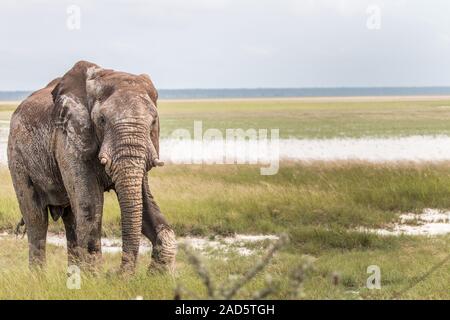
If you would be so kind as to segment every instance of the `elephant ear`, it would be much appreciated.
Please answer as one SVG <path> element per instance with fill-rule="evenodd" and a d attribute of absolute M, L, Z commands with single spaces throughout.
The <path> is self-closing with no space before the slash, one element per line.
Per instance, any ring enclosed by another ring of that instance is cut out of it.
<path fill-rule="evenodd" d="M 144 80 L 147 93 L 155 105 L 157 107 L 158 93 L 149 75 L 145 74 L 141 74 L 140 77 Z"/>
<path fill-rule="evenodd" d="M 144 81 L 146 91 L 156 107 L 157 107 L 158 93 L 149 75 L 145 74 L 141 74 L 140 76 Z M 159 158 L 159 140 L 160 132 L 159 117 L 158 117 L 156 122 L 153 127 L 151 131 L 151 139 Z"/>
<path fill-rule="evenodd" d="M 91 159 L 96 156 L 96 152 L 98 148 L 93 125 L 90 114 L 91 105 L 89 96 L 87 92 L 87 79 L 91 77 L 96 70 L 102 70 L 98 66 L 92 63 L 84 61 L 80 61 L 73 66 L 62 78 L 52 92 L 53 99 L 54 103 L 53 118 L 56 128 L 61 131 L 65 139 L 65 145 L 69 152 L 78 157 L 84 160 Z"/>

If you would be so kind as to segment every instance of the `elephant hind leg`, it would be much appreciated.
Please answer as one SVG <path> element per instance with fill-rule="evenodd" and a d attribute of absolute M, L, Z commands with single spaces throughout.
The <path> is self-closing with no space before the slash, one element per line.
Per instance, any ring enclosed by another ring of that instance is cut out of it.
<path fill-rule="evenodd" d="M 147 177 L 145 177 L 143 183 L 143 209 L 142 232 L 152 243 L 153 248 L 152 253 L 152 267 L 159 269 L 168 269 L 169 271 L 173 271 L 175 263 L 177 248 L 175 233 L 169 225 L 162 214 L 151 193 L 148 186 Z"/>
<path fill-rule="evenodd" d="M 74 215 L 72 210 L 70 206 L 63 208 L 62 218 L 65 228 L 67 243 L 68 265 L 78 265 L 79 261 L 79 256 L 77 248 L 76 223 L 75 215 Z"/>
<path fill-rule="evenodd" d="M 45 208 L 38 211 L 36 211 L 36 216 L 31 219 L 33 220 L 29 222 L 25 219 L 27 227 L 27 233 L 29 248 L 29 262 L 31 267 L 37 266 L 42 268 L 45 264 L 46 256 L 46 241 L 48 225 L 48 214 Z"/>
<path fill-rule="evenodd" d="M 177 249 L 177 245 L 174 231 L 168 227 L 163 227 L 157 234 L 156 240 L 153 245 L 152 258 L 153 263 L 167 268 L 173 271 L 176 255 Z"/>
<path fill-rule="evenodd" d="M 46 240 L 48 225 L 48 212 L 47 207 L 43 202 L 39 193 L 34 186 L 30 178 L 25 174 L 12 170 L 11 172 L 14 186 L 18 200 L 21 213 L 25 224 L 29 247 L 29 258 L 30 268 L 35 266 L 42 267 L 45 265 L 45 258 Z"/>

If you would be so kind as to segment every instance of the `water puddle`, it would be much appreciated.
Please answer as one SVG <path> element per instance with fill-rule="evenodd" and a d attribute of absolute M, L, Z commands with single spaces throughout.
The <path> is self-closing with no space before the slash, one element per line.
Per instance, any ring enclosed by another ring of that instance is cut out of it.
<path fill-rule="evenodd" d="M 402 214 L 400 217 L 400 222 L 394 224 L 386 228 L 376 229 L 361 229 L 364 231 L 375 233 L 381 235 L 415 235 L 432 236 L 450 234 L 450 211 L 446 211 L 428 208 L 419 214 L 410 213 Z"/>
<path fill-rule="evenodd" d="M 178 243 L 186 244 L 203 254 L 222 254 L 235 253 L 242 256 L 250 256 L 257 252 L 258 248 L 263 248 L 263 243 L 266 241 L 275 241 L 279 238 L 274 235 L 252 235 L 236 234 L 238 235 L 227 237 L 221 237 L 217 236 L 212 238 L 192 237 L 191 236 L 178 238 Z M 102 238 L 102 252 L 113 254 L 122 252 L 122 241 L 118 238 Z M 66 247 L 66 239 L 64 234 L 49 234 L 47 237 L 47 243 L 53 245 L 61 247 Z M 151 251 L 152 247 L 151 243 L 146 239 L 142 237 L 139 254 L 145 254 Z M 0 239 L 14 239 L 16 236 L 4 232 L 0 234 Z M 26 241 L 26 239 L 22 240 L 19 236 L 19 240 Z"/>
<path fill-rule="evenodd" d="M 193 237 L 188 236 L 180 239 L 180 242 L 190 245 L 194 249 L 204 253 L 212 253 L 221 252 L 226 253 L 235 252 L 242 256 L 249 256 L 254 254 L 258 247 L 254 245 L 266 241 L 274 241 L 278 240 L 278 237 L 274 235 L 248 235 L 238 234 L 238 235 L 227 237 L 219 237 L 217 236 L 212 239 L 209 238 Z"/>

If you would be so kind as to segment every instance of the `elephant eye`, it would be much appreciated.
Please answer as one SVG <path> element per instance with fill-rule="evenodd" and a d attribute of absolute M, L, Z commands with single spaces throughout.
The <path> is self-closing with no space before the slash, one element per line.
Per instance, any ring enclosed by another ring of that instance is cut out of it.
<path fill-rule="evenodd" d="M 102 125 L 104 125 L 106 122 L 105 118 L 102 114 L 99 118 L 99 123 Z"/>

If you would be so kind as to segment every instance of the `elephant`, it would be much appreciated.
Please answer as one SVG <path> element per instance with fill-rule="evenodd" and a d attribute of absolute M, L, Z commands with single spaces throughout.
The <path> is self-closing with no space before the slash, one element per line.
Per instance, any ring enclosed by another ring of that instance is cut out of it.
<path fill-rule="evenodd" d="M 46 258 L 45 250 L 49 216 L 54 220 L 62 219 L 66 233 L 68 262 L 89 268 L 95 267 L 102 259 L 101 236 L 104 192 L 113 190 L 117 195 L 121 213 L 122 253 L 120 272 L 134 272 L 138 256 L 141 233 L 151 241 L 153 248 L 150 269 L 173 270 L 176 253 L 175 233 L 161 212 L 150 191 L 147 174 L 152 168 L 164 165 L 159 159 L 159 134 L 160 130 L 157 106 L 158 93 L 148 75 L 135 75 L 103 68 L 91 62 L 79 61 L 62 77 L 52 81 L 44 88 L 33 93 L 21 103 L 12 115 L 8 143 L 8 164 L 23 220 L 26 226 L 29 250 L 29 263 L 31 267 L 44 267 Z"/>

